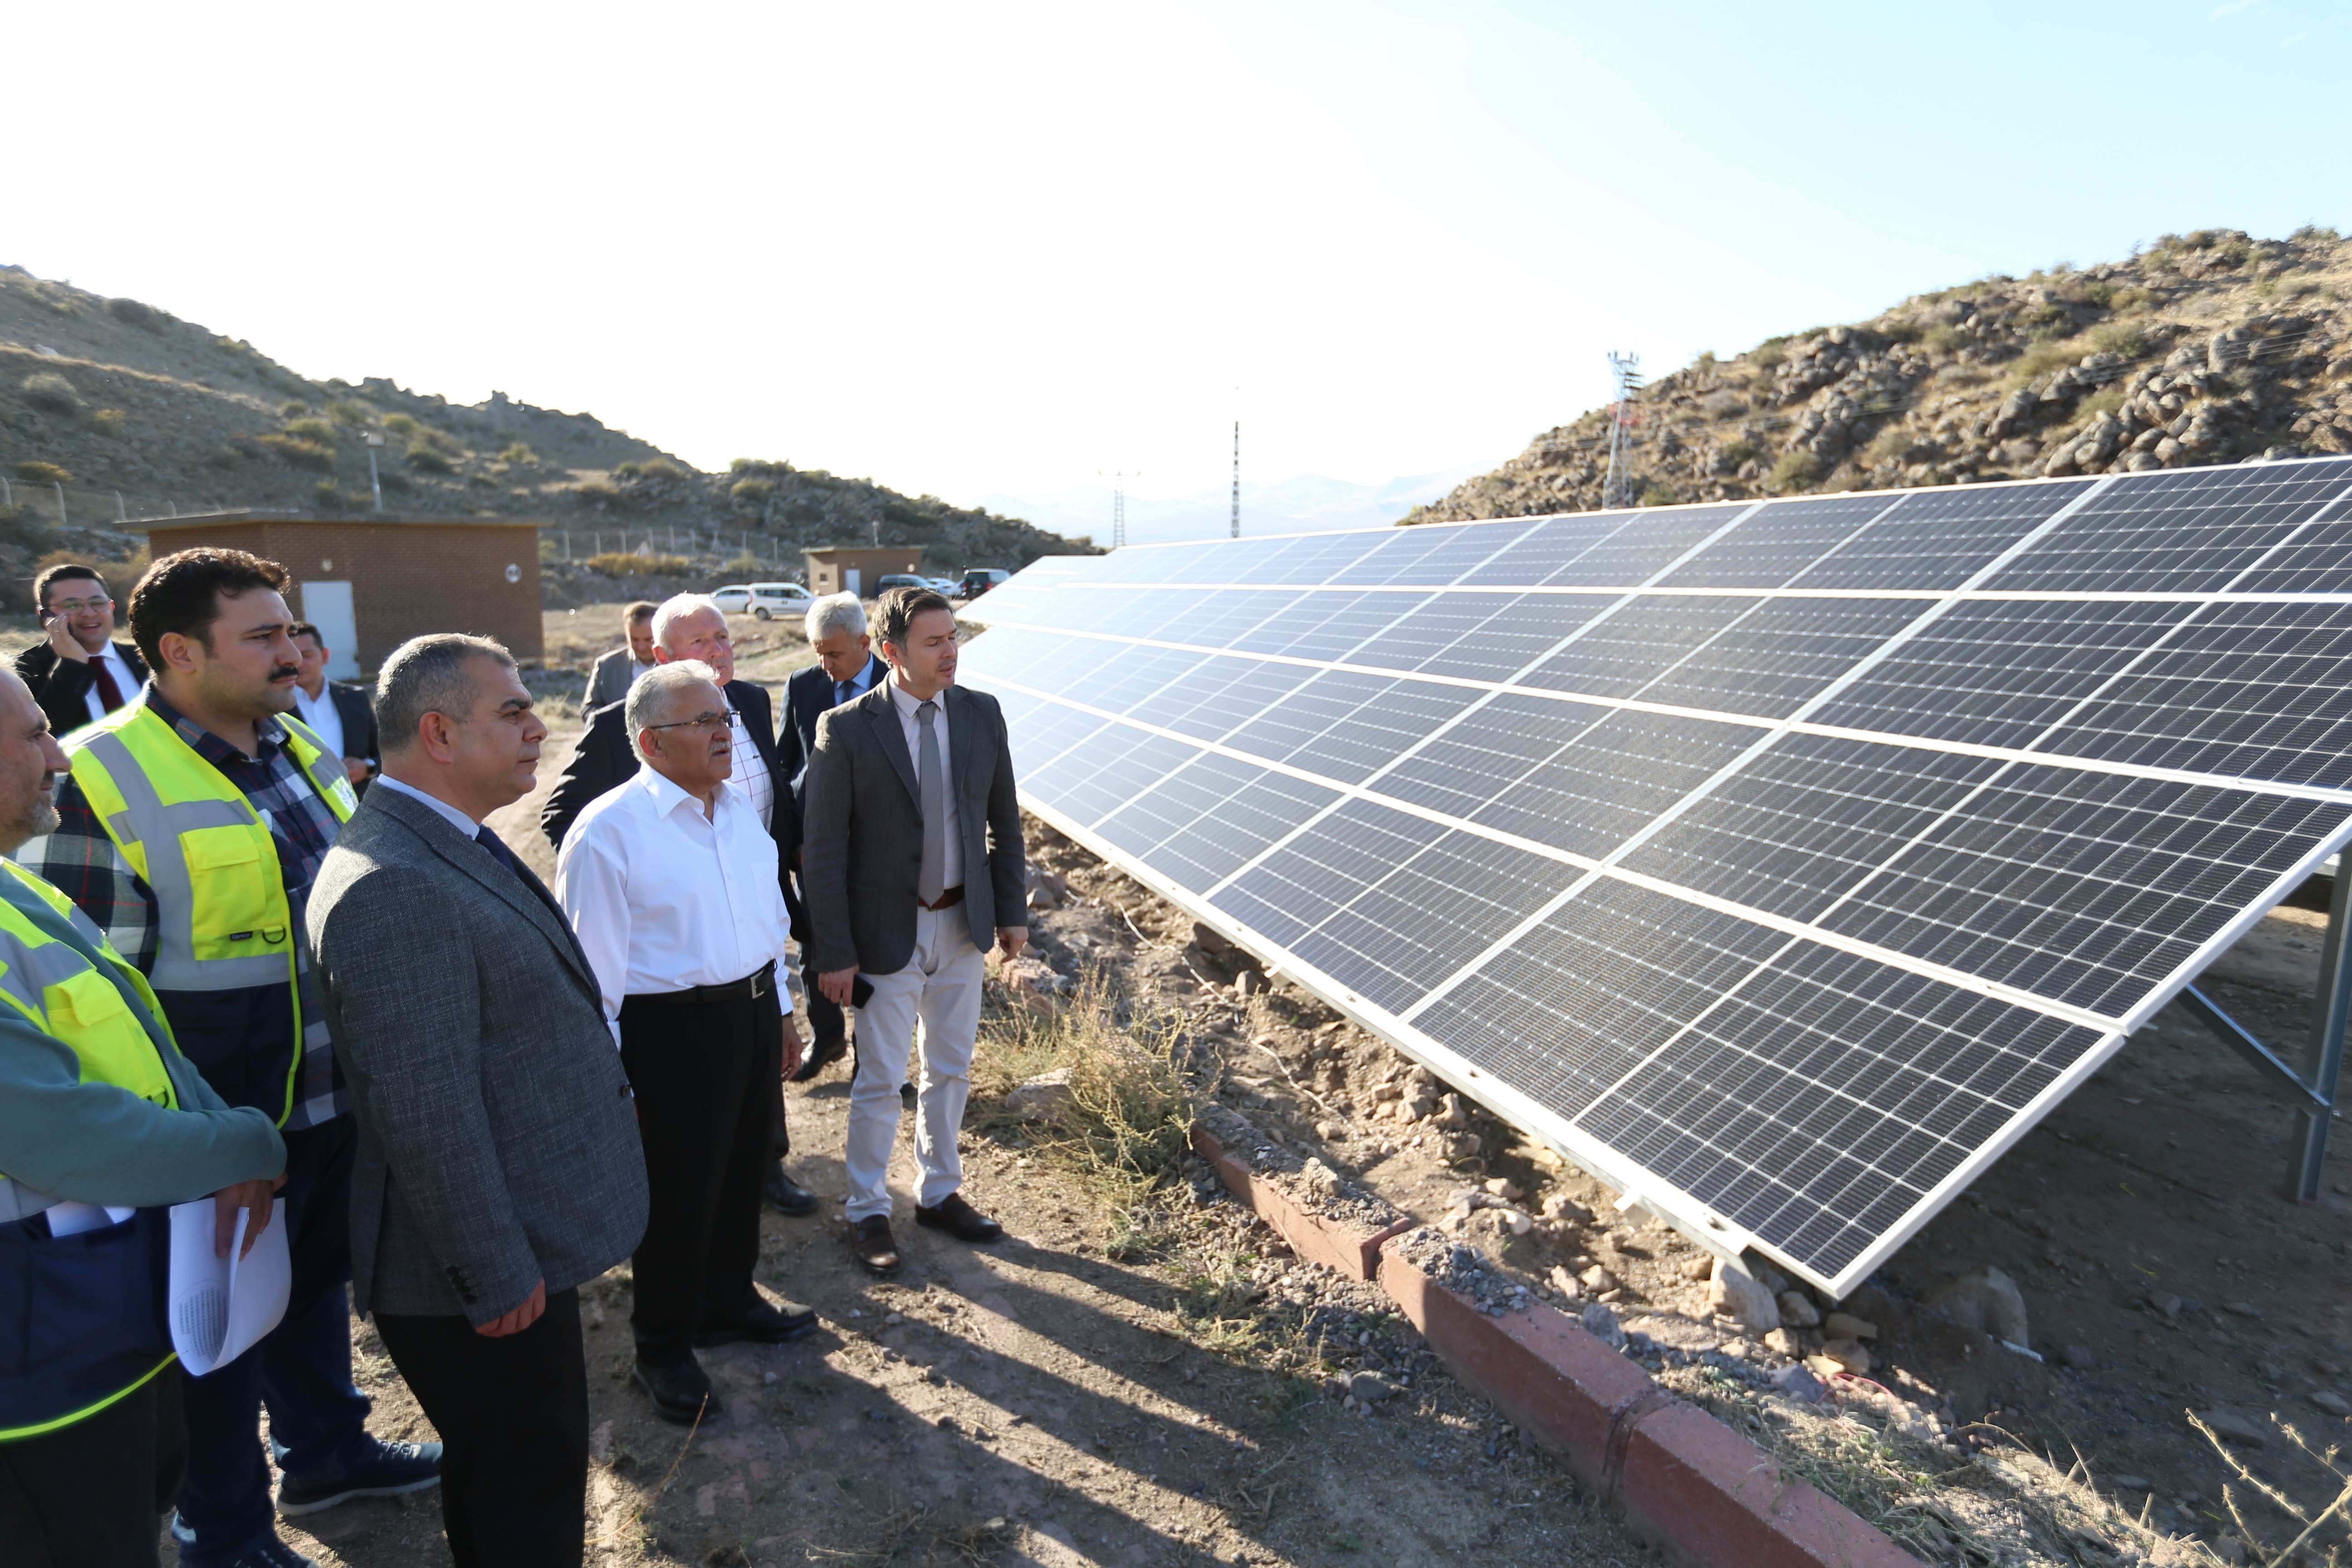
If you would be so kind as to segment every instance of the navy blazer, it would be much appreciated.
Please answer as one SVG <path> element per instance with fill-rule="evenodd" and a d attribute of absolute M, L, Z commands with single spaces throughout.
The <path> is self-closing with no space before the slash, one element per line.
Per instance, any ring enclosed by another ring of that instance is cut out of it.
<path fill-rule="evenodd" d="M 817 720 L 836 704 L 837 686 L 819 664 L 798 670 L 790 677 L 785 687 L 785 724 L 779 746 L 780 771 L 800 795 L 807 761 L 814 747 Z M 868 692 L 889 679 L 888 665 L 870 651 L 866 669 Z"/>
<path fill-rule="evenodd" d="M 634 776 L 640 764 L 625 726 L 625 700 L 594 710 L 571 760 L 542 805 L 540 826 L 558 852 L 571 826 L 591 803 Z M 780 765 L 768 691 L 757 684 L 736 679 L 723 689 L 769 768 L 776 796 L 770 825 L 779 848 L 781 881 L 794 937 L 801 938 L 805 927 L 805 913 L 791 876 L 791 865 L 803 839 L 800 806 Z"/>

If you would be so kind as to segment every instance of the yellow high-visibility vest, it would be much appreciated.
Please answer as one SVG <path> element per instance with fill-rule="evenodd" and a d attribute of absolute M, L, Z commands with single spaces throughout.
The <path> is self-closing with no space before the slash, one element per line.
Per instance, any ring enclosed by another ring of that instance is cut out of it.
<path fill-rule="evenodd" d="M 70 944 L 46 933 L 12 904 L 0 899 L 0 1001 L 42 1032 L 72 1048 L 79 1062 L 80 1081 L 110 1083 L 154 1104 L 175 1110 L 179 1104 L 159 1046 L 112 982 Z M 63 1302 L 50 1300 L 27 1279 L 13 1282 L 28 1289 L 34 1310 L 67 1313 L 74 1321 L 52 1321 L 53 1352 L 0 1383 L 0 1442 L 56 1430 L 94 1415 L 146 1384 L 173 1359 L 156 1310 L 152 1322 L 127 1302 L 111 1312 L 78 1309 L 69 1291 Z M 63 894 L 13 862 L 0 858 L 0 871 L 29 889 L 63 917 L 79 926 L 142 1002 L 163 1041 L 171 1041 L 168 1023 L 144 976 L 107 945 L 103 937 Z M 79 1240 L 44 1241 L 24 1236 L 12 1225 L 0 1254 L 0 1269 L 33 1268 L 32 1247 L 71 1248 Z M 136 1257 L 117 1258 L 85 1247 L 85 1258 L 69 1258 L 48 1268 L 80 1266 L 109 1284 L 140 1263 Z M 93 1238 L 118 1255 L 135 1246 L 130 1238 Z M 0 1291 L 16 1295 L 9 1280 L 0 1280 Z"/>
<path fill-rule="evenodd" d="M 225 991 L 284 983 L 294 1012 L 293 1043 L 279 1125 L 290 1115 L 301 1061 L 303 1027 L 290 909 L 270 827 L 233 783 L 183 741 L 172 725 L 142 701 L 132 701 L 71 734 L 65 742 L 75 780 L 110 837 L 157 899 L 157 948 L 149 978 L 157 992 Z M 311 731 L 289 715 L 280 715 L 294 762 L 340 821 L 347 821 L 358 804 L 341 763 Z"/>

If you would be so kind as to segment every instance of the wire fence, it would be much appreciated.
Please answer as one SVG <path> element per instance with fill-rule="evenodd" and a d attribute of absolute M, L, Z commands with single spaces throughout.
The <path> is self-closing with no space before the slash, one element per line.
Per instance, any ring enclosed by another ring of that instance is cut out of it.
<path fill-rule="evenodd" d="M 670 555 L 730 563 L 743 562 L 745 570 L 799 576 L 805 563 L 798 544 L 759 531 L 709 526 L 667 525 L 652 526 L 575 525 L 566 523 L 542 526 L 540 531 L 541 552 L 544 560 L 583 561 L 603 554 Z"/>

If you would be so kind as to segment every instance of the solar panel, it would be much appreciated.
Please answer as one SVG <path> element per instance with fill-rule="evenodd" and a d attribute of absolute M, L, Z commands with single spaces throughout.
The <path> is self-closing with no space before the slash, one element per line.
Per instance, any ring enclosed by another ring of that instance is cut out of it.
<path fill-rule="evenodd" d="M 1004 698 L 1025 805 L 1712 1247 L 1757 1250 L 1839 1295 L 1853 1287 L 2352 832 L 2352 459 L 2322 460 L 1159 546 L 1034 566 L 966 612 L 989 628 L 966 648 L 963 678 Z"/>

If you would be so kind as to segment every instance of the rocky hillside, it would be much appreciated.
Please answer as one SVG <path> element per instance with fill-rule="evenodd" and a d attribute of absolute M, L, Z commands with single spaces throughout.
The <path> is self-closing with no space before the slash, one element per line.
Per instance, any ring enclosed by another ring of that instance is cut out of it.
<path fill-rule="evenodd" d="M 2307 227 L 2283 240 L 2258 241 L 2235 229 L 2167 236 L 2128 260 L 2015 278 L 1999 276 L 1908 300 L 1868 321 L 1775 338 L 1727 361 L 1706 355 L 1645 387 L 1631 413 L 1631 496 L 1643 505 L 2231 462 L 2253 457 L 2352 451 L 2352 246 L 2329 228 Z M 1609 460 L 1611 410 L 1601 408 L 1538 437 L 1525 453 L 1403 520 L 1411 523 L 1600 509 Z"/>
<path fill-rule="evenodd" d="M 103 552 L 119 520 L 239 507 L 303 507 L 354 514 L 372 508 L 368 456 L 373 437 L 386 510 L 542 517 L 582 546 L 677 531 L 707 540 L 709 553 L 780 560 L 806 546 L 873 542 L 926 546 L 929 570 L 942 574 L 973 564 L 1018 568 L 1039 556 L 1092 548 L 1023 522 L 779 461 L 739 459 L 727 473 L 708 473 L 592 416 L 536 407 L 499 393 L 470 407 L 382 380 L 310 382 L 251 346 L 134 300 L 105 298 L 10 267 L 0 267 L 0 571 L 20 577 L 40 554 L 60 547 Z"/>

